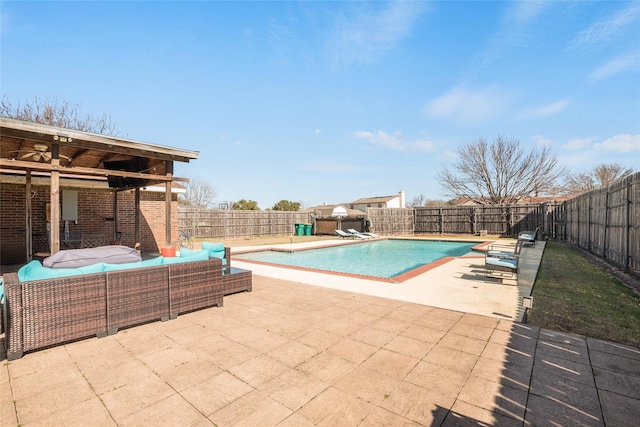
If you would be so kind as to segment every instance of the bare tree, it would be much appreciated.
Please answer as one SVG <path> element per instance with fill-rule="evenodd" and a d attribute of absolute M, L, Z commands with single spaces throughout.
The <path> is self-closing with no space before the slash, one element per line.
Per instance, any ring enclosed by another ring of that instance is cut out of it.
<path fill-rule="evenodd" d="M 635 172 L 632 168 L 625 168 L 618 164 L 600 164 L 587 173 L 577 173 L 569 174 L 563 187 L 563 191 L 568 194 L 579 194 L 601 188 L 605 188 L 613 184 L 617 181 Z"/>
<path fill-rule="evenodd" d="M 441 170 L 439 176 L 442 185 L 447 193 L 458 198 L 467 198 L 483 204 L 506 204 L 515 203 L 524 197 L 535 196 L 552 191 L 557 180 L 566 174 L 565 168 L 558 165 L 557 158 L 548 147 L 538 150 L 534 148 L 526 154 L 517 139 L 506 139 L 500 136 L 490 145 L 483 137 L 472 143 L 468 143 L 458 149 L 458 161 L 453 165 L 451 170 L 445 166 Z"/>
<path fill-rule="evenodd" d="M 215 188 L 206 180 L 200 177 L 192 177 L 189 182 L 184 185 L 186 190 L 184 194 L 180 194 L 178 200 L 179 204 L 184 205 L 209 209 L 213 207 L 217 192 Z"/>
<path fill-rule="evenodd" d="M 410 207 L 421 207 L 426 205 L 426 201 L 427 201 L 426 197 L 422 194 L 418 194 L 420 195 L 414 197 L 408 205 Z"/>
<path fill-rule="evenodd" d="M 24 104 L 13 105 L 6 96 L 3 96 L 0 106 L 0 116 L 32 122 L 56 126 L 81 131 L 113 136 L 119 136 L 116 126 L 112 121 L 110 115 L 106 114 L 100 116 L 84 115 L 80 115 L 80 104 L 73 104 L 68 101 L 60 101 L 55 98 L 42 100 L 36 96 L 30 101 Z"/>

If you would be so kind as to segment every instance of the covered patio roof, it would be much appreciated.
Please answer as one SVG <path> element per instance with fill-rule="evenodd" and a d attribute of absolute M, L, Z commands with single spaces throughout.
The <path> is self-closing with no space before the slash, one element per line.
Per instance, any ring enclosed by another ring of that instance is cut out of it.
<path fill-rule="evenodd" d="M 47 125 L 0 117 L 0 168 L 13 170 L 48 171 L 56 171 L 66 174 L 144 179 L 149 184 L 171 181 L 188 181 L 183 178 L 172 177 L 172 161 L 188 162 L 198 158 L 198 152 L 78 131 Z M 58 165 L 53 161 L 57 149 Z"/>
<path fill-rule="evenodd" d="M 199 152 L 181 149 L 69 129 L 14 119 L 0 117 L 0 182 L 7 181 L 7 177 L 23 176 L 26 188 L 25 197 L 29 198 L 32 175 L 40 177 L 46 176 L 50 179 L 51 197 L 51 220 L 53 224 L 60 220 L 59 204 L 60 182 L 61 177 L 72 177 L 76 180 L 86 180 L 88 189 L 92 187 L 91 182 L 107 180 L 108 186 L 116 192 L 127 189 L 135 189 L 138 193 L 140 188 L 152 185 L 165 184 L 166 216 L 166 243 L 171 244 L 171 189 L 173 181 L 188 182 L 188 179 L 173 176 L 174 162 L 188 162 L 198 158 Z M 51 253 L 57 252 L 60 246 L 58 227 L 51 227 Z M 30 239 L 30 207 L 27 203 L 27 239 Z M 29 241 L 27 247 L 31 247 Z"/>

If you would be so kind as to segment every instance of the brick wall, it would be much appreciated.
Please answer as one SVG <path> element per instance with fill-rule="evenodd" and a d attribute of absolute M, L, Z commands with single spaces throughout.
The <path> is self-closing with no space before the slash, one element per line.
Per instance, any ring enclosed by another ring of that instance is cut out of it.
<path fill-rule="evenodd" d="M 22 264 L 26 262 L 26 230 L 25 221 L 26 207 L 24 186 L 11 184 L 0 184 L 0 265 Z M 103 234 L 108 244 L 114 237 L 113 191 L 106 189 L 89 189 L 73 188 L 78 194 L 78 223 L 69 222 L 69 232 L 78 231 L 84 233 Z M 158 193 L 142 191 L 140 206 L 141 211 L 140 220 L 141 248 L 142 252 L 158 252 L 165 244 L 165 208 L 164 193 Z M 118 220 L 117 231 L 122 232 L 121 243 L 132 248 L 135 244 L 135 191 L 118 192 Z M 32 186 L 32 234 L 46 235 L 46 205 L 49 201 L 49 187 Z M 177 195 L 172 196 L 172 243 L 177 242 L 177 225 L 178 221 L 177 204 Z M 62 237 L 64 230 L 64 221 L 59 226 Z"/>

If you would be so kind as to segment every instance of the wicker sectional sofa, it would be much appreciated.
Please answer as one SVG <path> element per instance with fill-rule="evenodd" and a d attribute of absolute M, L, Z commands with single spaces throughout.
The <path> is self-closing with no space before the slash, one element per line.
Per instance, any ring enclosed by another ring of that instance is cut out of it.
<path fill-rule="evenodd" d="M 101 337 L 116 333 L 119 329 L 151 321 L 172 319 L 183 313 L 208 307 L 223 306 L 223 294 L 244 290 L 251 291 L 251 272 L 241 271 L 232 273 L 229 248 L 225 248 L 225 259 L 212 257 L 200 260 L 170 260 L 156 265 L 150 260 L 130 264 L 121 269 L 37 280 L 20 281 L 17 273 L 8 273 L 3 277 L 4 281 L 7 321 L 5 328 L 6 353 L 9 360 L 20 358 L 26 352 L 92 336 Z M 226 267 L 223 274 L 223 262 Z"/>

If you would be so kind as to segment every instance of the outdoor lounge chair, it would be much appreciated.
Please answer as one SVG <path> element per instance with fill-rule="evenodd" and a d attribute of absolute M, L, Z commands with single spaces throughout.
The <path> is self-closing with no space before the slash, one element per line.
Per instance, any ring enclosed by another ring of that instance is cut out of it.
<path fill-rule="evenodd" d="M 369 234 L 370 233 L 362 233 L 354 229 L 348 229 L 347 231 L 351 234 L 362 239 L 369 239 L 374 237 Z"/>
<path fill-rule="evenodd" d="M 354 238 L 354 236 L 339 229 L 337 229 L 336 228 L 335 233 L 342 238 Z"/>
<path fill-rule="evenodd" d="M 492 256 L 487 253 L 485 257 L 485 276 L 490 277 L 495 277 L 496 272 L 505 273 L 509 273 L 511 278 L 513 275 L 518 273 L 518 268 L 519 256 L 507 257 Z"/>
<path fill-rule="evenodd" d="M 351 233 L 348 233 L 342 230 L 338 229 L 336 229 L 336 234 L 343 238 L 355 238 L 366 239 L 370 238 L 363 235 L 360 233 L 355 234 Z"/>
<path fill-rule="evenodd" d="M 524 243 L 530 243 L 534 246 L 537 236 L 538 232 L 540 231 L 540 227 L 536 227 L 535 231 L 524 231 L 520 232 L 518 236 L 518 240 L 523 242 Z"/>

